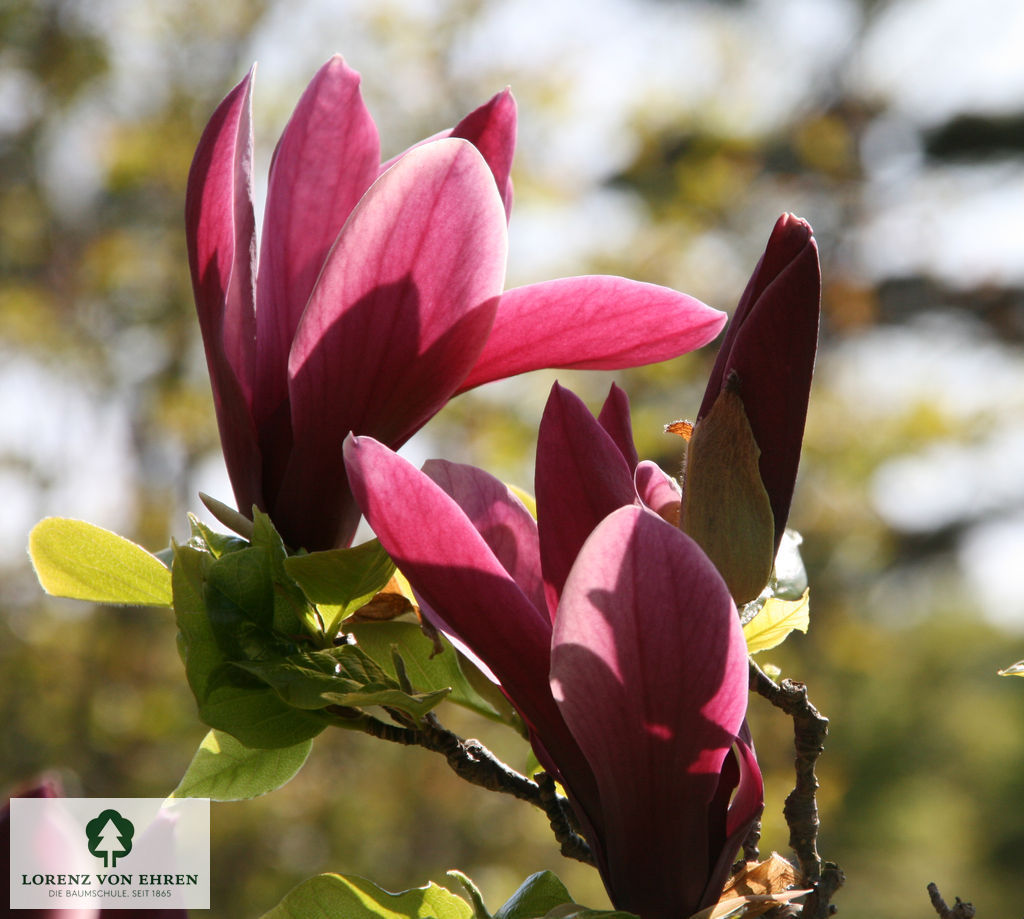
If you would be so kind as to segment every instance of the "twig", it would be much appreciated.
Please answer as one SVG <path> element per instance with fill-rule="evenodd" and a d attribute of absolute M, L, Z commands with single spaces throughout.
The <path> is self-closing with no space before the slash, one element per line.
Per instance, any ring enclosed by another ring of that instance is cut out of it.
<path fill-rule="evenodd" d="M 802 916 L 806 919 L 824 919 L 836 910 L 829 905 L 832 897 L 844 881 L 843 873 L 835 864 L 822 861 L 817 850 L 817 838 L 819 823 L 815 793 L 819 785 L 814 770 L 817 759 L 823 751 L 829 723 L 816 709 L 807 697 L 807 690 L 804 684 L 789 680 L 777 683 L 765 674 L 755 662 L 750 660 L 750 688 L 790 716 L 794 724 L 795 764 L 796 778 L 794 790 L 786 797 L 783 813 L 790 831 L 790 845 L 797 857 L 804 882 L 813 888 L 805 901 Z"/>
<path fill-rule="evenodd" d="M 517 772 L 500 760 L 476 739 L 465 740 L 443 726 L 432 712 L 419 722 L 410 726 L 389 724 L 374 718 L 366 718 L 358 726 L 367 734 L 399 744 L 420 746 L 443 755 L 449 766 L 460 778 L 486 789 L 512 795 L 541 809 L 546 815 L 563 855 L 588 864 L 595 864 L 587 841 L 577 832 L 574 816 L 567 799 L 556 792 L 554 780 L 546 774 L 541 774 L 537 782 Z"/>
<path fill-rule="evenodd" d="M 940 919 L 972 919 L 975 915 L 975 909 L 971 903 L 961 901 L 959 897 L 955 898 L 955 905 L 951 909 L 943 899 L 935 883 L 928 883 L 927 888 L 931 903 Z"/>

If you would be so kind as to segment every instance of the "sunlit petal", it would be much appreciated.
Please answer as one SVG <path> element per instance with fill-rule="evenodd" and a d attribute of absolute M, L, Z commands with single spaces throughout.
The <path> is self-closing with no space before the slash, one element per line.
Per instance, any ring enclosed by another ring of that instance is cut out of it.
<path fill-rule="evenodd" d="M 239 507 L 246 511 L 259 501 L 261 490 L 261 465 L 251 413 L 255 355 L 254 289 L 256 245 L 252 187 L 251 86 L 253 75 L 251 71 L 218 106 L 199 142 L 188 177 L 186 197 L 186 236 L 194 293 L 225 457 Z"/>
<path fill-rule="evenodd" d="M 360 76 L 335 55 L 318 71 L 300 99 L 280 139 L 271 165 L 261 247 L 257 301 L 260 415 L 269 415 L 287 395 L 287 367 L 290 345 L 302 313 L 327 254 L 349 214 L 376 177 L 380 155 L 377 129 L 360 96 Z"/>
<path fill-rule="evenodd" d="M 663 287 L 609 276 L 587 276 L 554 280 L 508 290 L 503 296 L 487 346 L 459 391 L 493 380 L 544 367 L 591 369 L 615 369 L 664 361 L 700 347 L 715 338 L 727 319 L 725 315 L 684 294 Z"/>
<path fill-rule="evenodd" d="M 724 581 L 694 542 L 647 509 L 626 506 L 609 516 L 587 541 L 564 587 L 554 628 L 551 680 L 553 690 L 566 721 L 596 775 L 605 823 L 606 885 L 617 907 L 654 919 L 686 916 L 704 906 L 708 876 L 721 856 L 710 847 L 716 815 L 708 812 L 719 786 L 719 775 L 745 715 L 747 695 L 747 656 L 738 617 Z"/>

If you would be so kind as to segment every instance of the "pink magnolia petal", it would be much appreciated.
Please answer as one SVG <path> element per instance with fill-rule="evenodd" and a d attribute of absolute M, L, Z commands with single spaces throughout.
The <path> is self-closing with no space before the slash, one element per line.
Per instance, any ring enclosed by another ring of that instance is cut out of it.
<path fill-rule="evenodd" d="M 460 392 L 497 379 L 540 368 L 616 369 L 658 362 L 684 354 L 713 340 L 727 319 L 725 315 L 684 294 L 663 287 L 610 276 L 587 276 L 559 279 L 509 290 L 503 295 L 490 338 L 471 373 L 460 386 Z"/>
<path fill-rule="evenodd" d="M 679 516 L 682 493 L 679 483 L 673 478 L 669 476 L 653 461 L 643 461 L 637 465 L 634 477 L 636 489 L 640 501 L 668 522 L 677 525 Z"/>
<path fill-rule="evenodd" d="M 546 682 L 552 632 L 546 613 L 536 607 L 513 580 L 457 503 L 427 476 L 371 437 L 349 437 L 344 445 L 345 460 L 354 493 L 378 539 L 416 589 L 458 637 L 484 661 L 529 722 L 545 737 L 554 723 L 556 732 L 566 733 Z"/>
<path fill-rule="evenodd" d="M 504 568 L 536 607 L 548 615 L 540 569 L 540 556 L 536 521 L 524 505 L 504 483 L 476 467 L 439 460 L 427 460 L 422 470 L 459 505 Z"/>
<path fill-rule="evenodd" d="M 511 89 L 507 88 L 461 120 L 451 131 L 451 136 L 466 139 L 473 143 L 482 154 L 493 174 L 504 204 L 507 218 L 511 214 L 513 189 L 510 175 L 515 146 L 517 122 L 517 108 Z"/>
<path fill-rule="evenodd" d="M 200 140 L 189 173 L 186 196 L 186 237 L 194 293 L 225 457 L 239 507 L 246 513 L 261 495 L 259 453 L 251 414 L 255 353 L 254 281 L 256 236 L 252 199 L 251 83 L 252 70 L 217 107 Z"/>
<path fill-rule="evenodd" d="M 554 627 L 551 682 L 560 709 L 596 776 L 604 821 L 605 881 L 616 907 L 653 919 L 687 916 L 703 907 L 708 880 L 721 855 L 709 846 L 716 816 L 708 811 L 719 787 L 719 775 L 743 721 L 747 697 L 747 655 L 739 620 L 727 588 L 709 560 L 693 541 L 645 508 L 627 507 L 614 512 L 599 526 L 583 548 L 564 587 Z"/>
<path fill-rule="evenodd" d="M 617 444 L 577 396 L 555 382 L 549 397 L 538 432 L 535 490 L 537 499 L 540 548 L 548 606 L 553 617 L 557 607 L 559 594 L 580 549 L 598 523 L 614 510 L 635 501 L 635 493 L 631 471 Z"/>
<path fill-rule="evenodd" d="M 486 103 L 467 115 L 455 127 L 444 130 L 416 144 L 382 164 L 377 174 L 382 174 L 410 151 L 423 145 L 444 138 L 453 137 L 467 139 L 476 146 L 490 167 L 505 207 L 507 218 L 511 211 L 513 191 L 510 175 L 515 143 L 517 112 L 515 101 L 510 89 L 506 88 Z"/>
<path fill-rule="evenodd" d="M 639 462 L 639 458 L 634 442 L 631 422 L 629 398 L 623 389 L 613 383 L 610 388 L 609 394 L 598 416 L 598 421 L 616 443 L 631 470 L 636 468 Z"/>
<path fill-rule="evenodd" d="M 262 416 L 270 415 L 287 396 L 287 365 L 290 346 L 301 316 L 327 254 L 351 211 L 376 177 L 380 154 L 377 129 L 360 95 L 360 77 L 337 54 L 318 71 L 300 99 L 276 148 L 270 171 L 260 259 L 257 310 L 260 379 L 259 402 Z"/>
<path fill-rule="evenodd" d="M 294 447 L 276 506 L 275 522 L 285 530 L 306 533 L 307 548 L 325 548 L 352 535 L 342 527 L 348 494 L 341 461 L 341 444 L 348 431 L 370 434 L 396 449 L 447 402 L 481 350 L 491 325 L 503 281 L 507 243 L 504 214 L 492 175 L 478 152 L 466 140 L 446 139 L 413 150 L 373 185 L 353 212 L 327 260 L 295 335 L 289 366 Z"/>

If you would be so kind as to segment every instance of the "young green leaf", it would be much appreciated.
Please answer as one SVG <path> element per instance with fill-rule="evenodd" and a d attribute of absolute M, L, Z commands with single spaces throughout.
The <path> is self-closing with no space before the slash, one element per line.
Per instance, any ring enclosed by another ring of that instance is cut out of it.
<path fill-rule="evenodd" d="M 363 606 L 386 585 L 395 571 L 395 565 L 376 539 L 355 547 L 322 551 L 290 557 L 284 560 L 284 568 L 299 586 L 309 601 L 321 608 L 331 608 L 333 621 L 324 623 L 327 635 L 335 634 L 342 620 Z"/>
<path fill-rule="evenodd" d="M 289 892 L 279 905 L 264 915 L 262 919 L 390 919 L 472 919 L 474 911 L 466 901 L 432 882 L 424 887 L 393 894 L 385 891 L 364 878 L 325 874 L 305 881 Z"/>
<path fill-rule="evenodd" d="M 110 531 L 79 520 L 51 517 L 37 523 L 29 535 L 29 553 L 40 584 L 51 595 L 100 603 L 164 607 L 171 606 L 171 574 L 167 567 L 142 547 Z"/>
<path fill-rule="evenodd" d="M 189 544 L 196 548 L 208 551 L 216 558 L 249 547 L 249 542 L 236 536 L 218 533 L 206 525 L 195 516 L 189 513 L 188 517 L 192 536 Z"/>
<path fill-rule="evenodd" d="M 513 894 L 510 898 L 494 915 L 494 919 L 533 919 L 546 916 L 552 910 L 559 906 L 573 903 L 572 898 L 558 877 L 551 870 L 532 874 Z"/>
<path fill-rule="evenodd" d="M 460 871 L 452 869 L 446 872 L 447 876 L 459 881 L 466 892 L 473 910 L 473 919 L 494 919 L 486 908 L 481 892 L 475 883 L 466 875 Z"/>
<path fill-rule="evenodd" d="M 238 801 L 260 796 L 281 787 L 293 778 L 304 764 L 312 748 L 312 740 L 308 739 L 293 746 L 271 751 L 248 748 L 230 735 L 216 730 L 211 730 L 202 741 L 182 779 L 170 796 L 174 798 L 205 797 L 215 801 Z"/>
<path fill-rule="evenodd" d="M 355 623 L 347 629 L 355 638 L 359 648 L 377 662 L 390 677 L 398 678 L 392 659 L 391 648 L 397 648 L 412 686 L 419 691 L 451 689 L 448 700 L 493 720 L 505 720 L 488 700 L 474 689 L 460 665 L 458 654 L 448 641 L 441 636 L 442 651 L 436 654 L 434 642 L 425 636 L 417 624 L 410 622 L 387 621 Z"/>
<path fill-rule="evenodd" d="M 321 714 L 301 711 L 286 705 L 274 690 L 261 681 L 230 664 L 216 637 L 204 599 L 210 570 L 224 560 L 216 560 L 207 552 L 188 546 L 176 546 L 172 575 L 175 614 L 179 630 L 179 646 L 185 665 L 187 679 L 197 702 L 200 717 L 207 725 L 230 733 L 247 746 L 262 749 L 283 748 L 293 746 L 316 735 L 328 724 Z"/>

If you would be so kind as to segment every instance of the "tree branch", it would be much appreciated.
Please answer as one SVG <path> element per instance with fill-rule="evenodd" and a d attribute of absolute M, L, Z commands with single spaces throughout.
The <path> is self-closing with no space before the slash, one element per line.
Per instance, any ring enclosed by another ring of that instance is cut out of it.
<path fill-rule="evenodd" d="M 957 897 L 952 908 L 947 905 L 940 894 L 936 884 L 930 883 L 927 887 L 931 903 L 940 919 L 972 919 L 975 915 L 975 909 L 971 903 L 962 901 Z"/>
<path fill-rule="evenodd" d="M 563 855 L 591 865 L 595 863 L 588 842 L 578 833 L 575 818 L 567 799 L 556 792 L 554 779 L 545 773 L 540 774 L 536 782 L 508 767 L 476 739 L 465 740 L 443 726 L 432 712 L 420 722 L 411 725 L 407 719 L 402 719 L 408 726 L 389 724 L 374 718 L 366 718 L 358 725 L 365 733 L 394 743 L 419 746 L 444 756 L 450 768 L 462 779 L 489 790 L 508 794 L 534 805 L 545 813 Z"/>
<path fill-rule="evenodd" d="M 786 797 L 783 813 L 790 831 L 790 845 L 797 857 L 804 882 L 813 889 L 805 901 L 802 916 L 806 919 L 823 919 L 835 911 L 829 904 L 832 897 L 845 880 L 842 871 L 833 863 L 823 863 L 817 850 L 817 838 L 819 823 L 815 793 L 819 786 L 814 770 L 817 759 L 823 751 L 829 723 L 827 718 L 821 715 L 808 699 L 806 685 L 786 679 L 777 684 L 750 659 L 750 689 L 765 698 L 792 718 L 794 724 L 795 766 L 796 778 L 794 790 Z"/>

